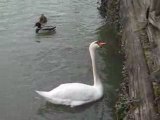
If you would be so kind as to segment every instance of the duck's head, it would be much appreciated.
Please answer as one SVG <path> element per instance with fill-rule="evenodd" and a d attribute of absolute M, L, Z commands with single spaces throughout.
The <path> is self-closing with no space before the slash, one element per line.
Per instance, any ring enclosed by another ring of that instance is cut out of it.
<path fill-rule="evenodd" d="M 42 23 L 38 22 L 36 24 L 35 22 L 35 27 L 40 28 L 41 28 L 41 24 Z"/>

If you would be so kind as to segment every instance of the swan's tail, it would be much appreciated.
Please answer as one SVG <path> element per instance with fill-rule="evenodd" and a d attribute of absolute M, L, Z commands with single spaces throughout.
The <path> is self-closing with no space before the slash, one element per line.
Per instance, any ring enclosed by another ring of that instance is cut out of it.
<path fill-rule="evenodd" d="M 48 92 L 42 91 L 34 91 L 36 92 L 41 96 L 45 98 L 48 98 L 49 96 Z"/>

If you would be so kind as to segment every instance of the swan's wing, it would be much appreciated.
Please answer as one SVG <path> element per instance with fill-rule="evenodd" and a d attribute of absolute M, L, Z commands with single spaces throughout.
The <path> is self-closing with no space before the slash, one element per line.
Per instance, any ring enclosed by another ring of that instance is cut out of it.
<path fill-rule="evenodd" d="M 76 101 L 80 100 L 81 101 L 88 101 L 95 98 L 96 88 L 95 90 L 94 86 L 86 85 L 87 84 L 75 83 L 69 83 L 67 84 L 63 84 L 54 89 L 50 91 L 51 95 L 53 98 L 64 99 L 76 100 Z"/>

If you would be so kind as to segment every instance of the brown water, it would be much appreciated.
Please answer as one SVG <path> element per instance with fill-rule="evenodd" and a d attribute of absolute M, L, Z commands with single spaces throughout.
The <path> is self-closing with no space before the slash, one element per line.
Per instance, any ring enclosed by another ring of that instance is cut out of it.
<path fill-rule="evenodd" d="M 113 120 L 113 104 L 115 100 L 116 93 L 115 90 L 118 86 L 119 82 L 121 79 L 121 70 L 122 62 L 120 54 L 118 53 L 119 49 L 117 45 L 116 29 L 113 27 L 106 26 L 104 21 L 99 14 L 96 8 L 97 7 L 96 0 L 85 0 L 81 1 L 77 0 L 46 0 L 48 1 L 40 0 L 1 0 L 0 3 L 0 42 L 0 98 L 0 120 Z M 93 84 L 92 77 L 92 72 L 90 58 L 88 50 L 89 43 L 97 39 L 101 39 L 112 43 L 98 52 L 97 64 L 99 72 L 102 78 L 105 89 L 104 97 L 97 102 L 76 108 L 54 105 L 47 102 L 35 93 L 35 90 L 50 90 L 62 83 L 75 82 L 81 82 L 87 84 Z M 56 25 L 57 29 L 55 34 L 49 35 L 36 35 L 33 26 L 36 21 L 42 12 L 48 17 L 48 24 L 52 25 Z"/>

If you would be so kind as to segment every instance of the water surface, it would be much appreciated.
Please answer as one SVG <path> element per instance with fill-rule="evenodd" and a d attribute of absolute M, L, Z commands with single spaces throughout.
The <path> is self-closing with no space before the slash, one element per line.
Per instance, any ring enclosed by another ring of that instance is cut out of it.
<path fill-rule="evenodd" d="M 118 52 L 119 48 L 117 45 L 116 29 L 105 25 L 103 19 L 99 14 L 96 8 L 97 7 L 96 0 L 46 0 L 0 0 L 0 41 L 1 39 L 0 48 L 0 97 L 1 95 L 0 104 L 0 119 L 3 120 L 113 120 L 113 106 L 116 94 L 115 90 L 118 86 L 121 76 L 120 72 L 121 70 L 121 57 Z M 91 63 L 88 49 L 89 43 L 100 38 L 112 44 L 98 51 L 97 58 L 97 64 L 99 73 L 103 80 L 105 91 L 103 99 L 91 104 L 76 108 L 54 105 L 47 102 L 35 93 L 35 90 L 44 90 L 48 91 L 62 83 L 75 82 L 81 82 L 87 84 L 93 84 Z M 36 35 L 33 27 L 38 18 L 43 12 L 48 18 L 48 25 L 56 25 L 57 29 L 55 34 L 49 35 Z"/>

